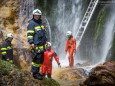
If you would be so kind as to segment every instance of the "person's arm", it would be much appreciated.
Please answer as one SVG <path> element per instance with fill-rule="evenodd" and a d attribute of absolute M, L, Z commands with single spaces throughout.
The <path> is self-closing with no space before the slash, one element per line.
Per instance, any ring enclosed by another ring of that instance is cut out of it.
<path fill-rule="evenodd" d="M 55 52 L 54 53 L 54 57 L 58 65 L 58 67 L 62 68 L 61 67 L 60 62 L 59 63 L 59 58 Z"/>
<path fill-rule="evenodd" d="M 2 44 L 1 51 L 2 56 L 3 55 L 6 60 L 9 60 L 9 58 L 7 54 L 7 44 L 5 42 Z"/>
<path fill-rule="evenodd" d="M 65 52 L 67 52 L 68 48 L 68 41 L 66 41 Z"/>
<path fill-rule="evenodd" d="M 33 23 L 30 22 L 27 28 L 27 36 L 29 44 L 33 44 L 34 42 L 33 38 L 34 36 L 35 30 L 34 32 L 34 27 Z"/>
<path fill-rule="evenodd" d="M 74 52 L 76 52 L 76 38 L 75 40 L 74 38 L 73 43 Z"/>

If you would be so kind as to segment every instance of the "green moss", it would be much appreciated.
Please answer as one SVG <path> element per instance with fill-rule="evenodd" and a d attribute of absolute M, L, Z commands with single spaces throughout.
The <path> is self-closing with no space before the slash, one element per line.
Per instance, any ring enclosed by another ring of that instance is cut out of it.
<path fill-rule="evenodd" d="M 47 78 L 43 80 L 43 84 L 46 86 L 60 86 L 59 83 L 52 79 L 49 79 Z"/>
<path fill-rule="evenodd" d="M 96 28 L 97 30 L 95 34 L 96 35 L 94 39 L 94 41 L 97 41 L 100 37 L 103 32 L 105 21 L 106 23 L 106 19 L 109 12 L 108 13 L 109 9 L 109 8 L 104 7 L 100 12 L 97 18 L 96 23 Z"/>
<path fill-rule="evenodd" d="M 5 75 L 11 73 L 9 72 L 16 68 L 17 67 L 12 64 L 8 62 L 1 60 L 0 61 L 0 73 Z"/>

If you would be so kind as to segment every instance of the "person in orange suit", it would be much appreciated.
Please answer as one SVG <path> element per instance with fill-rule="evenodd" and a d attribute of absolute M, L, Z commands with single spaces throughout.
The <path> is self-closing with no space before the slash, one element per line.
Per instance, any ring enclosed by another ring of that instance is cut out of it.
<path fill-rule="evenodd" d="M 55 51 L 51 49 L 51 43 L 49 42 L 47 42 L 46 47 L 46 51 L 44 53 L 44 61 L 42 65 L 41 71 L 43 76 L 45 77 L 46 74 L 48 78 L 51 78 L 52 70 L 52 63 L 53 57 L 54 57 L 58 65 L 58 67 L 61 67 L 59 60 L 59 58 L 55 52 Z"/>
<path fill-rule="evenodd" d="M 65 52 L 66 52 L 70 55 L 68 56 L 69 62 L 69 67 L 73 67 L 74 63 L 74 59 L 73 56 L 76 51 L 76 40 L 77 39 L 73 38 L 72 33 L 71 31 L 67 31 L 66 35 L 68 36 L 68 40 L 66 42 Z"/>

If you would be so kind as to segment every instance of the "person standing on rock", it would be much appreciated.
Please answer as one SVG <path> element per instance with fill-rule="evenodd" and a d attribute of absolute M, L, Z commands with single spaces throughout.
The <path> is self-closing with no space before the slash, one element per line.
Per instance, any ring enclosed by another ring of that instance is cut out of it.
<path fill-rule="evenodd" d="M 77 39 L 73 38 L 72 33 L 71 31 L 67 31 L 66 35 L 68 36 L 68 40 L 66 42 L 65 52 L 66 52 L 70 55 L 68 56 L 69 62 L 69 67 L 73 67 L 74 65 L 74 57 L 73 56 L 76 51 L 76 40 Z"/>
<path fill-rule="evenodd" d="M 44 53 L 44 61 L 42 65 L 42 73 L 45 78 L 45 76 L 46 74 L 48 78 L 51 78 L 52 70 L 52 65 L 53 57 L 54 57 L 58 65 L 58 67 L 61 67 L 59 60 L 59 58 L 55 52 L 55 51 L 51 49 L 51 43 L 49 42 L 47 42 L 46 47 L 46 51 Z"/>
<path fill-rule="evenodd" d="M 12 44 L 11 43 L 13 39 L 13 35 L 10 33 L 6 35 L 6 38 L 1 47 L 2 60 L 9 61 L 7 62 L 13 63 L 13 51 Z"/>
<path fill-rule="evenodd" d="M 41 80 L 42 78 L 42 76 L 39 71 L 40 71 L 40 68 L 44 60 L 44 57 L 45 45 L 47 41 L 46 34 L 46 30 L 43 25 L 42 22 L 41 17 L 42 13 L 39 9 L 35 9 L 33 12 L 33 17 L 29 22 L 29 24 L 27 28 L 27 35 L 28 41 L 32 49 L 32 54 L 34 55 L 31 65 L 32 63 L 31 71 L 33 75 L 34 78 Z"/>

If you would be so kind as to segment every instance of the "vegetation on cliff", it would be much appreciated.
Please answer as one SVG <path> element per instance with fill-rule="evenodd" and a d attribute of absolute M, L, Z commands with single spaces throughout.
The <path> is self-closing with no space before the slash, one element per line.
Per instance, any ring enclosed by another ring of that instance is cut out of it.
<path fill-rule="evenodd" d="M 47 79 L 41 80 L 42 81 L 33 78 L 31 74 L 31 72 L 25 70 L 19 69 L 15 65 L 11 64 L 8 62 L 1 60 L 0 61 L 0 86 L 60 86 L 55 80 L 51 79 Z"/>

